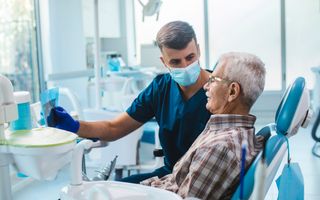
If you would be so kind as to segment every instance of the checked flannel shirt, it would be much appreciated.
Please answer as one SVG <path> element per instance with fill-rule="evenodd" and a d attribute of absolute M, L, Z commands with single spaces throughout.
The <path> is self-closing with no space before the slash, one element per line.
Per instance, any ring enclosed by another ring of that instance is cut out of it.
<path fill-rule="evenodd" d="M 252 115 L 216 114 L 211 116 L 205 128 L 195 141 L 187 152 L 175 165 L 172 173 L 160 178 L 152 177 L 140 183 L 142 184 L 164 189 L 177 193 L 182 197 L 196 197 L 204 200 L 223 199 L 230 199 L 238 184 L 241 165 L 241 147 L 243 142 L 247 142 L 246 157 L 246 167 L 248 167 L 263 146 L 263 138 L 255 137 L 254 124 L 256 117 Z"/>

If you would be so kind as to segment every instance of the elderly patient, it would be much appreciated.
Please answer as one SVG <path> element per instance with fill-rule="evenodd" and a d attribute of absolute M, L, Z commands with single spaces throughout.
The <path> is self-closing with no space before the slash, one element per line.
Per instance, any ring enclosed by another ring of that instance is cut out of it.
<path fill-rule="evenodd" d="M 196 197 L 202 199 L 230 199 L 239 182 L 241 151 L 242 143 L 246 142 L 247 146 L 246 167 L 248 167 L 262 147 L 262 138 L 255 138 L 255 132 L 254 125 L 256 117 L 249 114 L 250 109 L 264 89 L 265 81 L 265 70 L 263 62 L 256 56 L 246 53 L 237 53 L 233 52 L 222 55 L 215 70 L 214 70 L 204 88 L 206 90 L 207 100 L 206 108 L 213 114 L 208 121 L 204 130 L 198 137 L 184 156 L 175 165 L 172 173 L 161 178 L 153 177 L 140 183 L 143 184 L 172 191 L 183 197 Z"/>

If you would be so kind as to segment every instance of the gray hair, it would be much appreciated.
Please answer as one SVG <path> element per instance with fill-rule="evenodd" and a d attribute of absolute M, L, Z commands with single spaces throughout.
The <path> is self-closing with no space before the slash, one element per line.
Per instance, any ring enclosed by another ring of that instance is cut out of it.
<path fill-rule="evenodd" d="M 247 108 L 251 108 L 254 103 L 264 90 L 265 82 L 265 76 L 266 72 L 264 63 L 256 56 L 252 54 L 239 52 L 231 52 L 222 55 L 219 59 L 219 63 L 220 63 L 219 67 L 224 67 L 223 73 L 224 77 L 221 77 L 233 81 L 240 83 L 243 103 L 249 107 Z"/>
<path fill-rule="evenodd" d="M 180 50 L 185 48 L 193 38 L 194 39 L 196 44 L 197 42 L 196 36 L 193 27 L 192 26 L 185 22 L 181 21 L 174 21 L 168 23 L 161 28 L 158 33 L 157 36 L 156 40 L 157 44 L 161 51 L 163 47 Z"/>

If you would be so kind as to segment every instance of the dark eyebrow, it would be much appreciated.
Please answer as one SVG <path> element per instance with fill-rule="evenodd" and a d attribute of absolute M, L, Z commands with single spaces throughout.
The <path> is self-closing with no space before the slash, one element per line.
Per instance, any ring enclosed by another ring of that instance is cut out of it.
<path fill-rule="evenodd" d="M 195 56 L 195 53 L 191 53 L 185 57 L 187 59 L 191 57 Z"/>
<path fill-rule="evenodd" d="M 169 63 L 174 64 L 180 63 L 181 61 L 181 59 L 171 59 L 169 62 Z"/>

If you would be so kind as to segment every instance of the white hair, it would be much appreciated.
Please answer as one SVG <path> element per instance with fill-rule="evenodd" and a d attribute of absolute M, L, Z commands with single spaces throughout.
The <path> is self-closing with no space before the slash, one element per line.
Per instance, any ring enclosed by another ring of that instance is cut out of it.
<path fill-rule="evenodd" d="M 224 77 L 221 77 L 233 81 L 240 83 L 243 103 L 250 108 L 261 94 L 263 92 L 265 84 L 265 76 L 266 72 L 264 63 L 256 56 L 252 54 L 240 52 L 231 52 L 222 55 L 219 59 L 219 67 L 224 67 L 223 73 Z"/>

